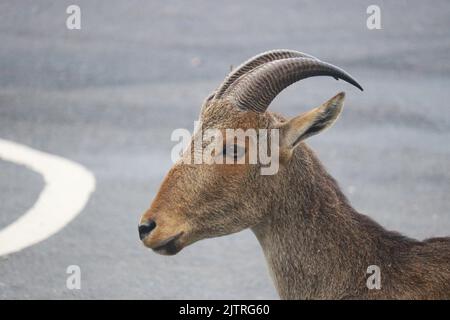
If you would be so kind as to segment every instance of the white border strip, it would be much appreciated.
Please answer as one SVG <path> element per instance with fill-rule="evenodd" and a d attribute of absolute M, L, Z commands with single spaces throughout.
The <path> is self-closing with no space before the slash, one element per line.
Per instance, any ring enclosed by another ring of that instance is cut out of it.
<path fill-rule="evenodd" d="M 45 182 L 45 186 L 35 204 L 24 214 L 18 219 L 0 231 L 0 256 L 19 251 L 46 239 L 61 230 L 83 210 L 91 194 L 95 189 L 95 178 L 93 174 L 82 166 L 74 162 L 61 157 L 42 152 L 17 143 L 0 139 L 0 159 L 26 166 L 28 168 L 42 175 Z"/>

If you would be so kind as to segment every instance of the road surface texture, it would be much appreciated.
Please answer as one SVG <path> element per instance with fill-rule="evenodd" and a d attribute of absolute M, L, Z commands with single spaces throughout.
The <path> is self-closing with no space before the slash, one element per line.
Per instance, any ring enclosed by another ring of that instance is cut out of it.
<path fill-rule="evenodd" d="M 236 66 L 253 55 L 269 49 L 284 48 L 300 50 L 342 67 L 353 75 L 365 88 L 364 93 L 341 81 L 320 77 L 303 81 L 287 89 L 270 108 L 291 117 L 318 105 L 342 90 L 347 92 L 346 106 L 340 119 L 332 129 L 308 141 L 356 208 L 388 228 L 419 239 L 450 234 L 450 8 L 449 1 L 254 1 L 40 1 L 0 1 L 0 137 L 78 162 L 96 176 L 96 189 L 81 214 L 57 234 L 36 245 L 0 258 L 0 299 L 11 298 L 114 298 L 161 299 L 171 298 L 226 299 L 263 299 L 278 298 L 269 276 L 262 252 L 253 234 L 249 231 L 196 243 L 173 257 L 160 256 L 143 247 L 138 239 L 137 226 L 140 216 L 149 206 L 167 170 L 171 167 L 170 152 L 175 143 L 170 140 L 170 133 L 177 128 L 192 129 L 202 101 L 223 79 L 232 65 Z M 14 163 L 0 160 L 0 230 L 13 222 L 35 203 L 45 183 L 40 175 Z M 75 2 L 81 7 L 81 30 L 67 30 L 66 25 L 66 8 Z M 381 9 L 382 30 L 370 30 L 366 27 L 367 7 L 375 2 Z M 69 290 L 66 286 L 68 265 L 78 265 L 81 269 L 81 290 Z"/>

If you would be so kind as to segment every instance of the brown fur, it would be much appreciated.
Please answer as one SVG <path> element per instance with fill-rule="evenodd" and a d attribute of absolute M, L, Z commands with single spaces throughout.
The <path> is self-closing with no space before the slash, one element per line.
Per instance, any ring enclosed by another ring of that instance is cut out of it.
<path fill-rule="evenodd" d="M 340 190 L 334 179 L 328 174 L 314 154 L 304 143 L 300 142 L 296 147 L 282 149 L 282 163 L 278 173 L 271 176 L 259 175 L 259 165 L 193 165 L 175 164 L 168 174 L 150 208 L 143 216 L 141 221 L 156 220 L 157 227 L 144 241 L 145 245 L 153 248 L 166 238 L 181 233 L 175 244 L 175 253 L 190 244 L 201 239 L 225 235 L 251 228 L 262 246 L 275 284 L 281 298 L 288 299 L 450 299 L 450 238 L 430 239 L 422 242 L 404 237 L 394 232 L 387 231 L 369 218 L 355 211 Z M 205 128 L 274 128 L 286 123 L 283 118 L 270 112 L 259 113 L 239 111 L 225 100 L 211 100 L 202 110 L 201 119 Z M 381 290 L 368 289 L 366 285 L 367 276 L 366 271 L 369 264 L 381 267 Z"/>

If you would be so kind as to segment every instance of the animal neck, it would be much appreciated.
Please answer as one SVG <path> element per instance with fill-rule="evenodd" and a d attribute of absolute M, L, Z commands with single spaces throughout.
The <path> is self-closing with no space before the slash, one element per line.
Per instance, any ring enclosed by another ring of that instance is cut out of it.
<path fill-rule="evenodd" d="M 367 217 L 356 212 L 349 204 L 334 180 L 325 170 L 309 148 L 303 145 L 301 150 L 283 170 L 286 170 L 273 192 L 274 196 L 268 217 L 264 222 L 252 228 L 264 251 L 273 280 L 281 297 L 288 299 L 319 299 L 361 296 L 361 290 L 366 290 L 366 272 L 369 265 L 380 263 L 384 259 L 390 259 L 389 244 L 385 247 L 381 246 L 379 240 L 387 231 Z"/>

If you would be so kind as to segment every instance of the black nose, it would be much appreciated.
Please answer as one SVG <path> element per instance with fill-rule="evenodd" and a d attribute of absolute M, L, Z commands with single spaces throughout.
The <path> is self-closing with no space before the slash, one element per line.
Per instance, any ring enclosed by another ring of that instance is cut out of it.
<path fill-rule="evenodd" d="M 140 224 L 138 228 L 139 232 L 139 236 L 142 241 L 156 226 L 156 223 L 152 220 L 151 220 L 144 223 Z"/>

